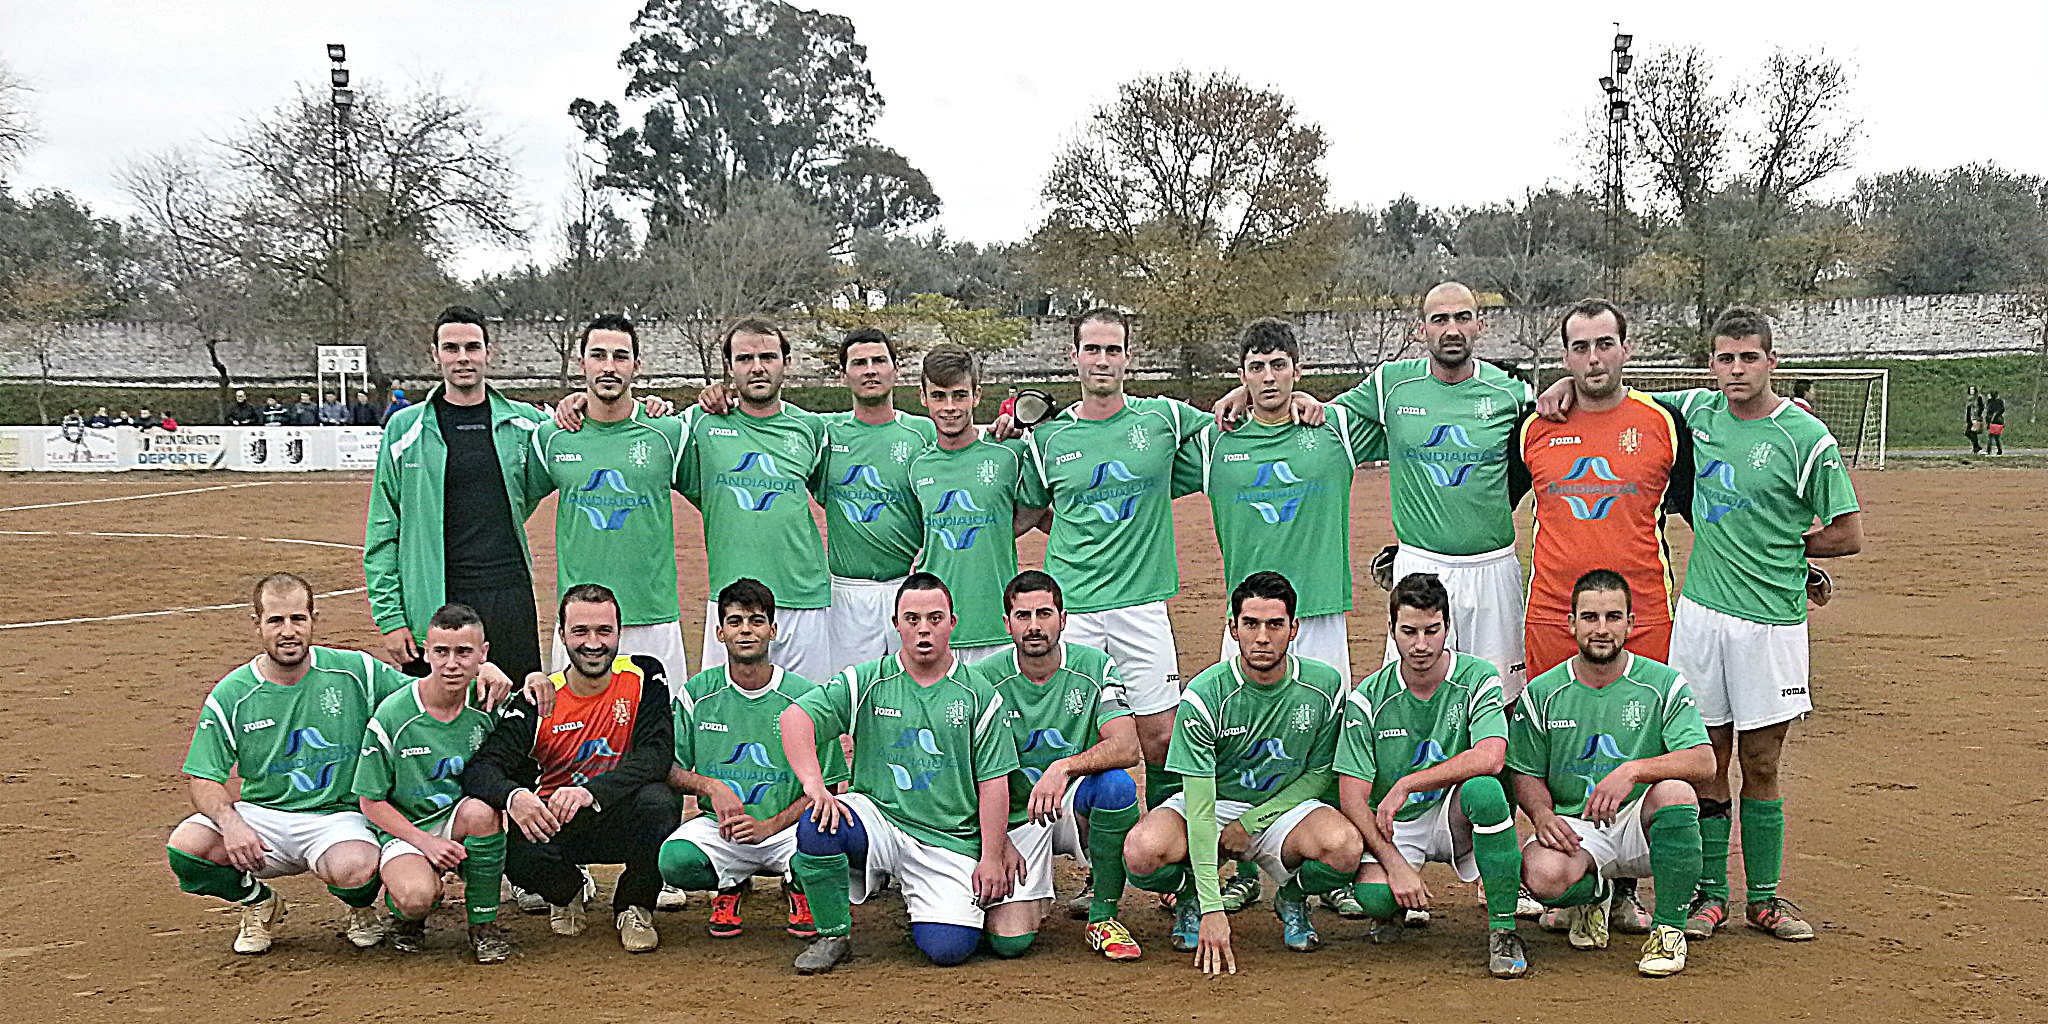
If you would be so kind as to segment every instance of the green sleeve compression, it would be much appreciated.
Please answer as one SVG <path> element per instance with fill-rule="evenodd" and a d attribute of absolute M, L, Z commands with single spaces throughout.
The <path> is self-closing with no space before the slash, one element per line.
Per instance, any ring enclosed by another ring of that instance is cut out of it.
<path fill-rule="evenodd" d="M 1205 913 L 1223 910 L 1218 871 L 1218 828 L 1216 816 L 1216 782 L 1212 776 L 1186 776 L 1184 782 L 1186 820 L 1189 844 L 1189 861 L 1193 871 L 1198 906 Z"/>

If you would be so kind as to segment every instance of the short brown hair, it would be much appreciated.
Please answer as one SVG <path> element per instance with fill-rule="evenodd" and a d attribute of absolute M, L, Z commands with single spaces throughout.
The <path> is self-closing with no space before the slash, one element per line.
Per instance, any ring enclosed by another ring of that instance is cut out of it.
<path fill-rule="evenodd" d="M 1723 313 L 1713 329 L 1709 339 L 1726 338 L 1732 340 L 1756 337 L 1765 352 L 1773 352 L 1773 334 L 1768 318 L 1758 312 L 1742 308 L 1731 308 Z"/>
<path fill-rule="evenodd" d="M 1568 346 L 1569 340 L 1566 334 L 1566 327 L 1572 318 L 1591 318 L 1610 313 L 1616 321 L 1618 340 L 1626 344 L 1628 328 L 1626 316 L 1620 308 L 1610 301 L 1599 298 L 1587 298 L 1578 301 L 1568 308 L 1560 318 L 1558 328 L 1561 343 Z"/>
<path fill-rule="evenodd" d="M 264 613 L 264 595 L 272 591 L 283 593 L 298 591 L 305 593 L 309 613 L 313 609 L 315 596 L 311 584 L 301 576 L 287 572 L 275 572 L 258 579 L 252 590 L 251 598 L 253 610 L 260 618 Z"/>
<path fill-rule="evenodd" d="M 1122 328 L 1127 348 L 1131 337 L 1131 319 L 1125 312 L 1111 307 L 1097 307 L 1083 313 L 1074 319 L 1072 325 L 1074 346 L 1078 348 L 1082 328 L 1090 323 L 1100 323 L 1113 324 Z"/>
<path fill-rule="evenodd" d="M 745 333 L 762 336 L 773 336 L 779 340 L 782 356 L 786 359 L 791 351 L 790 343 L 782 328 L 772 320 L 765 317 L 751 316 L 732 321 L 720 334 L 720 342 L 723 358 L 729 364 L 732 358 L 731 340 L 736 334 Z"/>
<path fill-rule="evenodd" d="M 947 345 L 932 349 L 923 359 L 921 371 L 923 382 L 944 387 L 959 383 L 963 380 L 971 386 L 979 386 L 978 367 L 972 354 L 965 349 L 957 346 Z"/>

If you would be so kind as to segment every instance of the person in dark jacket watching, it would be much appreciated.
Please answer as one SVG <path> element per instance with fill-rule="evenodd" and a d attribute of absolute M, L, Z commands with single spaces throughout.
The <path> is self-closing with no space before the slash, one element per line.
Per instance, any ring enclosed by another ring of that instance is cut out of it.
<path fill-rule="evenodd" d="M 360 390 L 356 396 L 356 400 L 349 408 L 349 424 L 356 426 L 378 426 L 381 421 L 381 410 L 371 399 L 369 392 Z"/>

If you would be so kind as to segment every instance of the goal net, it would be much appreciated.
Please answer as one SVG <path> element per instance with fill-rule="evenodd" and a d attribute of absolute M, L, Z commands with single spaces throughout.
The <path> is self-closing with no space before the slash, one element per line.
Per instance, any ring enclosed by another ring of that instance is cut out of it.
<path fill-rule="evenodd" d="M 1884 469 L 1888 415 L 1888 370 L 1880 368 L 1794 369 L 1781 368 L 1772 372 L 1772 389 L 1783 398 L 1802 397 L 1836 437 L 1848 466 Z M 1695 367 L 1629 367 L 1625 374 L 1628 384 L 1648 393 L 1715 387 L 1709 370 Z"/>

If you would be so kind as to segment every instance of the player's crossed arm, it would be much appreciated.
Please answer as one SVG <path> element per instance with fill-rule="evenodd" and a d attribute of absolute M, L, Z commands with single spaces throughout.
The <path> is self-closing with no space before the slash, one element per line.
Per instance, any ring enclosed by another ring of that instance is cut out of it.
<path fill-rule="evenodd" d="M 1057 760 L 1046 766 L 1030 794 L 1027 806 L 1028 820 L 1041 825 L 1049 824 L 1058 817 L 1066 790 L 1073 779 L 1095 775 L 1116 769 L 1133 767 L 1139 762 L 1140 750 L 1134 721 L 1129 716 L 1120 716 L 1103 723 L 1100 728 L 1098 742 L 1080 752 Z"/>

